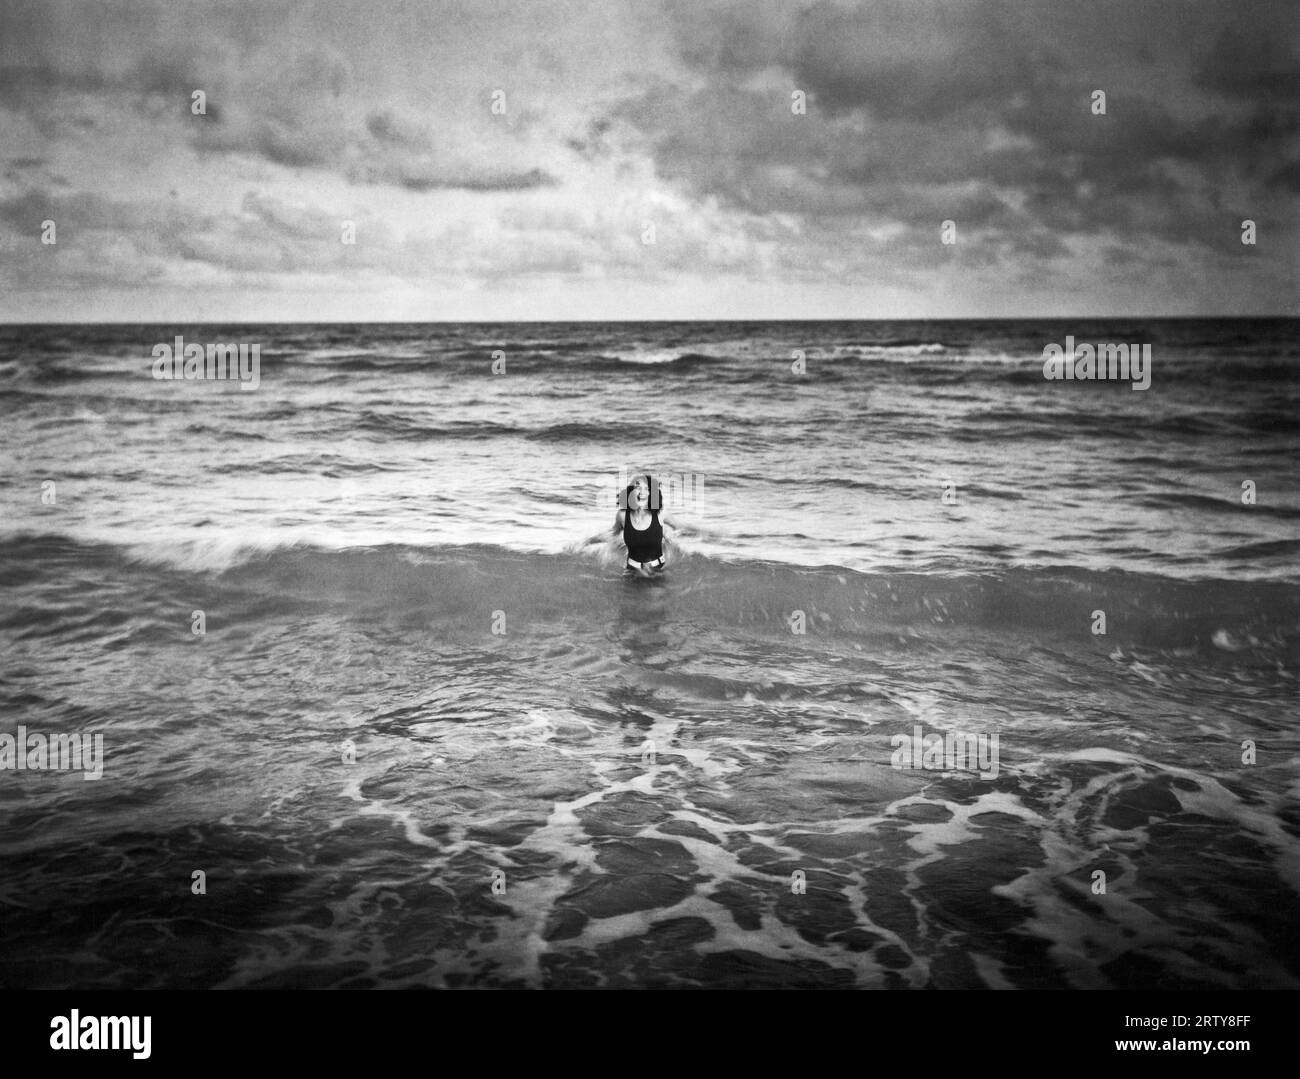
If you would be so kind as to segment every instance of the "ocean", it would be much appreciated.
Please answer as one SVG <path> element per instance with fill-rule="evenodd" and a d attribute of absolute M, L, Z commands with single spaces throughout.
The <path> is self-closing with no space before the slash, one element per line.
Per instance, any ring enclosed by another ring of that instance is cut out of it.
<path fill-rule="evenodd" d="M 1300 988 L 1300 319 L 314 325 L 0 326 L 0 646 L 0 986 L 11 988 L 397 987 Z M 610 532 L 621 486 L 648 471 L 679 530 L 662 577 L 629 577 Z M 1044 348 L 1066 341 L 1150 345 L 1149 387 L 1130 379 L 1045 379 Z M 184 343 L 257 345 L 258 379 L 154 378 L 155 356 Z"/>

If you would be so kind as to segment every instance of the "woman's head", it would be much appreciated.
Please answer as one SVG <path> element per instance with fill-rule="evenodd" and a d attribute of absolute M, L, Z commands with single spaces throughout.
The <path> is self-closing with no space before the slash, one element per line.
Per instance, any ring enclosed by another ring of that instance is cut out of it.
<path fill-rule="evenodd" d="M 626 488 L 627 506 L 631 509 L 640 509 L 658 508 L 658 497 L 649 474 L 635 476 L 632 483 Z"/>

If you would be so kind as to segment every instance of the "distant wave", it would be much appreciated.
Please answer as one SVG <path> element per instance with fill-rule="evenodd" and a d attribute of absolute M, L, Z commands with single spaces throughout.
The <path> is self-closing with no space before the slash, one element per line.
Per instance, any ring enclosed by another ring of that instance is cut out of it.
<path fill-rule="evenodd" d="M 949 343 L 921 338 L 898 338 L 878 341 L 868 341 L 854 342 L 850 347 L 871 348 L 891 350 L 916 350 L 921 353 L 932 352 L 941 352 L 950 347 Z"/>
<path fill-rule="evenodd" d="M 1247 506 L 1232 498 L 1217 498 L 1193 493 L 1179 492 L 1166 494 L 1151 494 L 1143 496 L 1140 500 L 1142 504 L 1155 509 L 1180 509 L 1223 514 L 1254 515 L 1286 519 L 1300 519 L 1300 508 L 1259 503 Z"/>
<path fill-rule="evenodd" d="M 841 357 L 906 361 L 908 358 L 937 355 L 947 352 L 948 346 L 940 342 L 909 342 L 892 343 L 871 343 L 833 346 L 828 352 L 835 357 Z"/>
<path fill-rule="evenodd" d="M 623 363 L 656 365 L 660 364 L 691 365 L 718 362 L 728 357 L 694 352 L 681 352 L 676 349 L 652 348 L 617 350 L 608 352 L 603 356 Z"/>
<path fill-rule="evenodd" d="M 517 437 L 528 441 L 563 442 L 594 440 L 652 440 L 661 433 L 661 428 L 651 424 L 618 424 L 617 431 L 611 422 L 564 422 L 534 427 L 496 423 L 488 421 L 432 424 L 424 416 L 363 410 L 355 417 L 341 419 L 342 429 L 345 433 L 369 432 L 381 435 L 386 439 L 425 441 Z"/>
<path fill-rule="evenodd" d="M 662 434 L 662 428 L 652 424 L 629 424 L 621 421 L 616 425 L 611 422 L 564 422 L 529 430 L 524 434 L 528 441 L 564 442 L 594 440 L 607 441 L 615 437 L 632 442 L 651 441 Z"/>
<path fill-rule="evenodd" d="M 1287 555 L 1300 554 L 1300 538 L 1270 541 L 1260 541 L 1228 548 L 1219 552 L 1219 557 L 1230 559 L 1250 559 L 1262 557 L 1273 557 Z"/>
<path fill-rule="evenodd" d="M 418 440 L 467 438 L 472 439 L 484 439 L 517 433 L 513 426 L 481 421 L 445 424 L 431 424 L 426 417 L 395 412 L 388 413 L 367 409 L 360 412 L 354 417 L 345 417 L 342 422 L 344 430 L 379 434 L 388 439 L 409 439 Z"/>

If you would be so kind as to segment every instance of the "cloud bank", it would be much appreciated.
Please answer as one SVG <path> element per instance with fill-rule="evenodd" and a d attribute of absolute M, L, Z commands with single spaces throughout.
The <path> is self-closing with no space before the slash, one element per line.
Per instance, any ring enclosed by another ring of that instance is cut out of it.
<path fill-rule="evenodd" d="M 448 318 L 895 317 L 1064 314 L 1295 313 L 1300 149 L 1300 65 L 1288 3 L 1012 4 L 1003 2 L 673 3 L 6 3 L 0 21 L 0 317 L 15 320 L 98 318 Z M 45 220 L 57 222 L 57 244 L 40 242 Z M 1255 221 L 1257 244 L 1241 243 L 1244 220 Z"/>

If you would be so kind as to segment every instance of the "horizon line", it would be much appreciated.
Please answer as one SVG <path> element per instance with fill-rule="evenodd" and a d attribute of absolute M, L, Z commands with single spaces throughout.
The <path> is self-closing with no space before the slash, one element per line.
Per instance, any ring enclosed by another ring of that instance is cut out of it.
<path fill-rule="evenodd" d="M 901 317 L 731 318 L 703 319 L 648 318 L 586 319 L 514 319 L 492 320 L 473 319 L 325 320 L 281 319 L 262 320 L 225 319 L 117 320 L 92 320 L 10 321 L 0 318 L 0 328 L 62 326 L 159 326 L 180 324 L 212 326 L 335 325 L 341 326 L 380 325 L 540 325 L 571 324 L 595 325 L 660 323 L 667 324 L 760 324 L 908 322 L 922 323 L 943 322 L 1019 322 L 1107 320 L 1149 320 L 1172 321 L 1210 320 L 1267 320 L 1300 319 L 1300 314 L 1275 314 L 1195 314 L 1079 315 Z"/>

